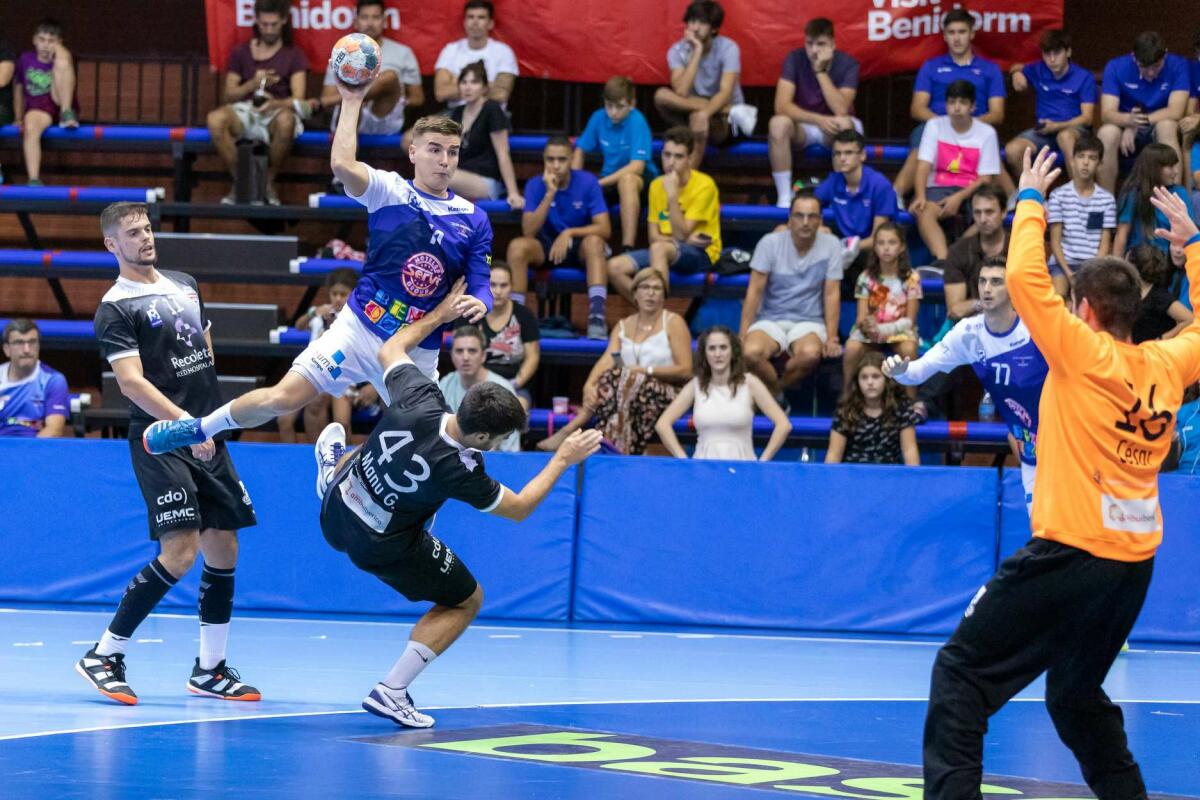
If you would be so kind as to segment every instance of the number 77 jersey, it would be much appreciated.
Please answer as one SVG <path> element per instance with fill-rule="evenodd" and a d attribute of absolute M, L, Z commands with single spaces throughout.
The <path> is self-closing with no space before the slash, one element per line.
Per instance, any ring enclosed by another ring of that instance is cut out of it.
<path fill-rule="evenodd" d="M 948 372 L 958 366 L 970 365 L 991 396 L 998 412 L 1018 443 L 1021 462 L 1036 466 L 1036 448 L 1039 402 L 1048 371 L 1047 362 L 1034 344 L 1026 327 L 1018 318 L 1007 332 L 992 332 L 981 314 L 960 320 L 942 340 L 919 359 L 910 364 L 905 373 L 896 379 L 909 386 L 922 383 L 937 372 Z"/>
<path fill-rule="evenodd" d="M 449 499 L 457 499 L 487 513 L 499 505 L 505 489 L 485 472 L 482 453 L 460 444 L 446 432 L 450 414 L 438 387 L 411 362 L 406 361 L 390 367 L 383 377 L 392 402 L 363 446 L 352 457 L 352 463 L 326 497 L 336 492 L 347 509 L 378 538 L 389 538 L 430 529 L 435 512 Z"/>

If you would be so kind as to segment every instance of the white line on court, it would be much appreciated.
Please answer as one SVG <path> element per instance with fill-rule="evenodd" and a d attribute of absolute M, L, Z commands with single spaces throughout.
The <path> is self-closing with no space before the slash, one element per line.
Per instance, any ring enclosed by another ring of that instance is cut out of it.
<path fill-rule="evenodd" d="M 427 711 L 553 707 L 565 706 L 628 705 L 718 703 L 804 703 L 836 702 L 851 703 L 927 702 L 926 697 L 793 697 L 789 698 L 709 698 L 675 699 L 577 700 L 512 703 L 479 704 L 464 706 L 429 706 L 421 709 Z M 7 741 L 59 735 L 209 723 L 328 716 L 367 713 L 359 709 L 220 717 L 152 722 L 35 732 L 0 736 L 0 741 Z M 1160 704 L 1165 705 L 1200 705 L 1200 700 L 1129 700 L 1115 699 L 1114 703 L 1130 705 Z M 1043 698 L 1015 698 L 1009 702 L 1043 702 Z"/>

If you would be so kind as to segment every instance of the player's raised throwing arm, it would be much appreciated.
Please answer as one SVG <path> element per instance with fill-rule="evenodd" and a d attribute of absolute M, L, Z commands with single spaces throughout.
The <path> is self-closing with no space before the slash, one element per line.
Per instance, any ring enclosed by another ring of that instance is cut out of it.
<path fill-rule="evenodd" d="M 335 178 L 343 183 L 348 194 L 358 198 L 368 189 L 369 175 L 366 164 L 357 160 L 356 153 L 358 128 L 361 109 L 369 83 L 361 87 L 350 87 L 340 81 L 336 81 L 337 89 L 342 98 L 341 109 L 331 148 L 330 165 Z"/>

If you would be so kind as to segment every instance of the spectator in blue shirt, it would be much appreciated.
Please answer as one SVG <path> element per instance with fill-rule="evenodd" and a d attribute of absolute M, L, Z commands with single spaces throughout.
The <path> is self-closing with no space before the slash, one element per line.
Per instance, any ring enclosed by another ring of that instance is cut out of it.
<path fill-rule="evenodd" d="M 832 217 L 832 229 L 843 241 L 846 251 L 843 283 L 852 287 L 874 246 L 873 233 L 885 222 L 896 220 L 898 213 L 895 193 L 891 184 L 885 176 L 865 164 L 865 139 L 857 130 L 841 130 L 832 139 L 832 158 L 833 174 L 818 184 L 813 193 Z"/>
<path fill-rule="evenodd" d="M 1190 217 L 1196 218 L 1189 195 L 1180 182 L 1180 160 L 1177 152 L 1167 145 L 1155 142 L 1146 146 L 1138 156 L 1118 198 L 1117 225 L 1113 253 L 1124 258 L 1127 252 L 1143 242 L 1150 242 L 1165 253 L 1169 252 L 1170 243 L 1166 239 L 1154 236 L 1157 229 L 1170 227 L 1166 217 L 1150 203 L 1155 187 L 1163 187 L 1180 197 L 1186 206 Z"/>
<path fill-rule="evenodd" d="M 1061 29 L 1051 29 L 1044 32 L 1039 42 L 1043 60 L 1027 64 L 1014 64 L 1010 71 L 1014 91 L 1023 92 L 1031 88 L 1036 96 L 1036 126 L 1025 130 L 1007 144 L 1005 150 L 1009 167 L 1017 176 L 1021 173 L 1024 152 L 1031 147 L 1036 151 L 1044 147 L 1057 147 L 1061 155 L 1060 162 L 1069 172 L 1072 162 L 1074 146 L 1079 137 L 1090 133 L 1098 93 L 1094 77 L 1090 72 L 1071 61 L 1072 50 L 1070 36 Z"/>
<path fill-rule="evenodd" d="M 0 436 L 48 438 L 65 436 L 65 421 L 70 413 L 70 403 L 66 379 L 61 373 L 40 362 L 40 333 L 35 323 L 27 319 L 14 319 L 5 328 L 3 334 L 3 351 L 8 362 L 0 365 Z"/>
<path fill-rule="evenodd" d="M 576 141 L 571 165 L 576 171 L 584 168 L 586 154 L 600 152 L 603 157 L 599 183 L 608 204 L 619 202 L 623 253 L 634 249 L 638 229 L 644 189 L 658 172 L 652 156 L 652 140 L 650 128 L 643 114 L 635 106 L 635 88 L 632 80 L 624 76 L 614 76 L 607 81 L 603 90 L 604 108 L 596 110 L 591 116 L 582 134 Z"/>
<path fill-rule="evenodd" d="M 810 143 L 830 145 L 837 132 L 863 129 L 861 121 L 855 117 L 853 105 L 859 82 L 859 64 L 852 56 L 836 49 L 833 23 L 824 17 L 808 20 L 804 33 L 804 47 L 792 50 L 786 58 L 776 86 L 773 115 L 768 126 L 769 161 L 777 191 L 777 207 L 790 208 L 792 197 L 792 150 Z"/>
<path fill-rule="evenodd" d="M 507 259 L 512 275 L 512 300 L 524 304 L 529 267 L 540 267 L 547 262 L 560 267 L 585 266 L 589 291 L 589 337 L 606 339 L 605 307 L 607 295 L 607 241 L 611 235 L 611 223 L 601 188 L 595 176 L 585 171 L 571 169 L 572 147 L 566 136 L 556 135 L 549 138 L 543 152 L 544 173 L 526 183 L 525 210 L 522 216 L 522 235 L 508 243 Z"/>
<path fill-rule="evenodd" d="M 1179 153 L 1179 122 L 1185 116 L 1190 90 L 1190 68 L 1185 58 L 1168 52 L 1159 33 L 1148 31 L 1136 36 L 1132 53 L 1109 60 L 1104 70 L 1102 83 L 1101 114 L 1102 124 L 1097 134 L 1106 147 L 1099 174 L 1099 183 L 1109 191 L 1115 191 L 1120 156 L 1133 156 L 1152 140 L 1167 145 Z"/>
<path fill-rule="evenodd" d="M 995 63 L 975 54 L 972 47 L 975 21 L 969 12 L 961 8 L 955 8 L 945 14 L 942 21 L 944 39 L 948 50 L 947 54 L 926 61 L 919 70 L 915 81 L 910 110 L 912 118 L 919 123 L 909 137 L 909 154 L 894 183 L 897 194 L 903 197 L 913 190 L 917 164 L 917 154 L 926 121 L 946 115 L 946 90 L 954 81 L 965 80 L 975 85 L 976 102 L 973 112 L 975 118 L 994 127 L 999 126 L 1004 120 L 1006 94 L 1003 73 Z"/>
<path fill-rule="evenodd" d="M 1186 168 L 1185 172 L 1190 178 L 1190 185 L 1194 188 L 1200 187 L 1200 181 L 1195 176 L 1200 173 L 1200 144 L 1195 136 L 1200 128 L 1200 30 L 1193 35 L 1192 43 L 1194 60 L 1190 64 L 1190 98 L 1188 104 L 1187 116 L 1179 123 L 1182 136 L 1183 152 Z"/>

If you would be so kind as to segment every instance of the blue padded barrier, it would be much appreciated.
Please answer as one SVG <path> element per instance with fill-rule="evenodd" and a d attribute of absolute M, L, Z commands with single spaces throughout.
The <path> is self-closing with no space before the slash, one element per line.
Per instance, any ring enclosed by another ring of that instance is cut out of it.
<path fill-rule="evenodd" d="M 574 608 L 577 621 L 747 626 L 870 632 L 949 634 L 977 588 L 994 570 L 996 475 L 993 471 L 930 467 L 915 472 L 904 468 L 837 465 L 708 462 L 639 458 L 596 457 L 587 462 L 581 498 Z M 921 502 L 906 502 L 919 490 Z"/>
<path fill-rule="evenodd" d="M 161 187 L 147 188 L 99 187 L 49 186 L 38 187 L 7 185 L 0 185 L 0 201 L 22 201 L 63 202 L 67 203 L 84 202 L 99 203 L 130 202 L 153 203 L 163 199 L 166 191 Z"/>
<path fill-rule="evenodd" d="M 68 269 L 72 268 L 87 269 L 113 269 L 116 276 L 117 262 L 115 256 L 107 252 L 69 251 L 18 249 L 0 249 L 0 266 L 27 267 L 44 267 L 48 269 Z"/>
<path fill-rule="evenodd" d="M 1200 642 L 1200 595 L 1197 591 L 1196 575 L 1200 575 L 1200 525 L 1197 521 L 1196 509 L 1200 507 L 1200 480 L 1188 475 L 1163 474 L 1158 478 L 1164 529 L 1163 542 L 1156 555 L 1153 578 L 1146 602 L 1130 638 L 1185 643 Z M 1029 518 L 1025 509 L 1019 471 L 1006 468 L 1002 486 L 1002 520 L 999 559 L 1003 560 L 1024 545 L 1031 537 Z"/>
<path fill-rule="evenodd" d="M 104 126 L 84 126 L 71 130 L 54 126 L 44 131 L 43 138 L 52 140 L 73 141 L 108 141 L 132 143 L 165 144 L 176 142 L 211 145 L 211 136 L 206 128 L 128 125 L 108 125 Z M 768 152 L 765 139 L 742 139 L 724 147 L 707 147 L 705 156 L 765 160 Z M 867 143 L 866 156 L 869 161 L 903 162 L 910 149 L 905 145 Z M 543 150 L 548 137 L 544 135 L 528 135 L 514 134 L 509 137 L 510 149 L 520 153 L 539 153 Z M 360 148 L 400 148 L 401 139 L 399 135 L 360 135 L 358 140 Z M 297 137 L 296 144 L 301 147 L 312 148 L 328 147 L 333 139 L 330 131 L 310 130 Z M 809 145 L 803 151 L 807 159 L 828 161 L 832 152 L 822 145 Z M 0 126 L 0 139 L 20 139 L 20 132 L 16 125 Z M 661 153 L 662 141 L 655 139 L 652 146 L 655 158 Z"/>
<path fill-rule="evenodd" d="M 130 467 L 126 440 L 67 440 L 1 439 L 0 463 L 22 465 L 0 483 L 0 535 L 9 556 L 0 561 L 0 601 L 102 603 L 115 607 L 129 578 L 157 553 L 148 538 L 145 507 Z M 318 502 L 312 488 L 312 454 L 308 446 L 233 443 L 229 450 L 255 505 L 260 525 L 242 532 L 236 607 L 246 609 L 412 614 L 422 610 L 356 567 L 326 544 L 318 526 Z M 486 591 L 483 616 L 562 621 L 568 616 L 575 508 L 575 478 L 573 469 L 558 482 L 548 498 L 529 520 L 518 525 L 451 501 L 439 514 L 433 530 L 467 563 Z M 519 488 L 550 458 L 541 454 L 488 454 L 488 470 L 505 484 Z M 195 608 L 198 567 L 168 595 L 163 605 Z"/>

